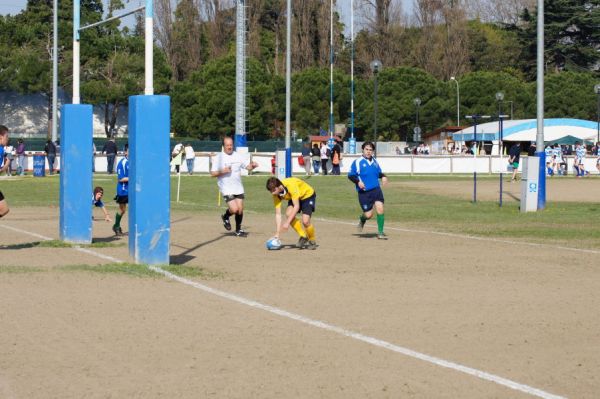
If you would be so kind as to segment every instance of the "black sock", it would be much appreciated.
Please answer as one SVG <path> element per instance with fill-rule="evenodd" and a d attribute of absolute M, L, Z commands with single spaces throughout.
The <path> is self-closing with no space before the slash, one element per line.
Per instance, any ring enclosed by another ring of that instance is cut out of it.
<path fill-rule="evenodd" d="M 235 214 L 236 231 L 237 231 L 241 230 L 241 226 L 243 218 L 243 213 L 241 214 Z"/>
<path fill-rule="evenodd" d="M 229 219 L 232 214 L 230 213 L 229 209 L 227 209 L 224 214 L 223 216 L 227 219 Z"/>

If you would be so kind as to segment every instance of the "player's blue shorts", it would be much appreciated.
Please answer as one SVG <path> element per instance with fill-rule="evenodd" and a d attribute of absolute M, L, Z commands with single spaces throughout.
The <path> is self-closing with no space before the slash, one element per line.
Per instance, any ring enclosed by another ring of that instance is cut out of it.
<path fill-rule="evenodd" d="M 305 199 L 299 201 L 299 205 L 300 207 L 299 212 L 303 212 L 301 213 L 307 215 L 311 216 L 314 211 L 315 213 L 316 199 L 316 191 L 313 195 Z M 288 207 L 293 205 L 293 204 L 292 200 L 288 201 Z"/>
<path fill-rule="evenodd" d="M 380 187 L 375 188 L 367 191 L 358 191 L 358 197 L 360 205 L 364 213 L 365 212 L 370 211 L 373 207 L 375 202 L 378 201 L 384 203 L 384 198 L 383 193 Z"/>

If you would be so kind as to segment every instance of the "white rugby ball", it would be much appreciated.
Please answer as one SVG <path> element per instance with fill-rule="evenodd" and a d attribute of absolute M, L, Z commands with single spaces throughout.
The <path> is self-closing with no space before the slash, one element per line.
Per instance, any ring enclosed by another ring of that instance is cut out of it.
<path fill-rule="evenodd" d="M 280 250 L 282 245 L 281 242 L 278 238 L 274 237 L 272 238 L 270 238 L 266 243 L 266 248 L 269 250 Z"/>

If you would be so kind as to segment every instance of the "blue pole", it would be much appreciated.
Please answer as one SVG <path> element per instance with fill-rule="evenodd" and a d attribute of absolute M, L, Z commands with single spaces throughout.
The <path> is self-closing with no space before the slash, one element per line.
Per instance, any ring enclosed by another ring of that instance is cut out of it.
<path fill-rule="evenodd" d="M 477 118 L 475 117 L 473 118 L 474 122 L 474 143 L 475 141 L 474 148 L 474 173 L 473 177 L 474 181 L 473 202 L 474 203 L 478 202 L 477 201 L 477 174 L 476 170 L 477 166 L 476 158 L 476 154 L 478 150 L 477 147 L 477 133 L 476 129 L 477 125 Z"/>

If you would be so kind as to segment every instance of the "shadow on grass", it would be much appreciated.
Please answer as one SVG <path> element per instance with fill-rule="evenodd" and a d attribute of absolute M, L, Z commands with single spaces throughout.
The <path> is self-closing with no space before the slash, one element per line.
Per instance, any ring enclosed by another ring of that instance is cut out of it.
<path fill-rule="evenodd" d="M 206 245 L 211 244 L 229 236 L 235 236 L 235 233 L 226 233 L 207 241 L 199 243 L 191 248 L 187 248 L 178 246 L 177 247 L 185 249 L 182 253 L 175 255 L 170 255 L 170 264 L 177 265 L 182 265 L 196 258 L 194 256 L 188 255 L 192 252 Z M 177 245 L 173 245 L 174 247 Z"/>

